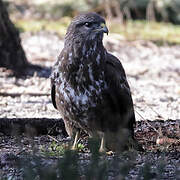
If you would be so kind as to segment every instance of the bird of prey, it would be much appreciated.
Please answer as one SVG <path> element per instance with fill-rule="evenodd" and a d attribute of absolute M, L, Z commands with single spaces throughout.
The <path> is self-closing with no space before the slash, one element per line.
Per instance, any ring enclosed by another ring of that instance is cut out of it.
<path fill-rule="evenodd" d="M 76 146 L 77 140 L 79 137 L 79 131 L 83 130 L 91 137 L 99 137 L 101 140 L 100 151 L 107 151 L 105 150 L 117 151 L 127 146 L 129 139 L 134 140 L 134 132 L 133 127 L 135 123 L 135 117 L 132 98 L 129 86 L 126 77 L 124 69 L 118 58 L 108 52 L 103 45 L 103 33 L 109 33 L 104 18 L 96 13 L 92 12 L 90 13 L 80 14 L 73 19 L 68 28 L 65 38 L 64 47 L 59 56 L 52 70 L 51 79 L 51 94 L 53 105 L 60 113 L 63 118 L 67 132 L 70 137 L 75 137 L 73 148 Z"/>

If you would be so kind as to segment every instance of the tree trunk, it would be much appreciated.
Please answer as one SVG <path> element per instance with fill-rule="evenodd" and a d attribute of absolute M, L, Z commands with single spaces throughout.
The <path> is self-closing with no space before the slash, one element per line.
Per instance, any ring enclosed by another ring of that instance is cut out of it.
<path fill-rule="evenodd" d="M 107 19 L 112 19 L 113 15 L 111 9 L 111 2 L 108 0 L 104 0 L 103 3 L 104 1 L 105 8 L 105 12 L 107 16 Z"/>
<path fill-rule="evenodd" d="M 155 21 L 156 20 L 155 13 L 155 7 L 154 9 L 155 3 L 154 5 L 155 1 L 154 0 L 150 0 L 150 2 L 149 2 L 147 7 L 146 10 L 146 19 L 149 21 Z"/>
<path fill-rule="evenodd" d="M 123 20 L 123 14 L 120 7 L 120 2 L 116 0 L 111 0 L 112 4 L 113 7 L 116 15 L 120 24 L 124 24 L 123 23 L 124 18 Z"/>
<path fill-rule="evenodd" d="M 25 53 L 21 45 L 21 41 L 20 39 L 18 30 L 15 27 L 9 18 L 8 13 L 5 6 L 2 1 L 3 0 L 0 0 L 0 67 L 5 67 L 14 70 L 15 72 L 22 73 L 23 71 L 29 64 L 26 58 Z"/>

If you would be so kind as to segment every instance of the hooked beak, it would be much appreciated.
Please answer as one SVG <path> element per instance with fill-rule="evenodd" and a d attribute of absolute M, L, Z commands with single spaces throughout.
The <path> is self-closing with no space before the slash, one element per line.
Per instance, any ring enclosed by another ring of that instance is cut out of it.
<path fill-rule="evenodd" d="M 101 23 L 101 27 L 102 31 L 108 35 L 109 31 L 107 27 L 104 23 Z"/>
<path fill-rule="evenodd" d="M 102 23 L 99 25 L 101 26 L 94 30 L 95 31 L 99 31 L 97 32 L 102 31 L 104 34 L 105 32 L 108 36 L 109 31 L 106 25 L 104 24 L 106 23 Z"/>

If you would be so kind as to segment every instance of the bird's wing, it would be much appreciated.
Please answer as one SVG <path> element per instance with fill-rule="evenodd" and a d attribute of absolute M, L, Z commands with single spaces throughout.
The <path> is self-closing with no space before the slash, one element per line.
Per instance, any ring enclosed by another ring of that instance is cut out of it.
<path fill-rule="evenodd" d="M 127 94 L 131 95 L 130 88 L 126 78 L 126 75 L 123 67 L 121 63 L 116 57 L 109 53 L 107 54 L 106 63 L 106 74 L 108 79 L 106 80 L 111 82 L 109 82 L 111 86 L 116 86 L 114 87 L 122 90 Z"/>
<path fill-rule="evenodd" d="M 54 107 L 57 109 L 56 98 L 56 84 L 59 80 L 58 81 L 59 75 L 59 71 L 58 73 L 59 69 L 59 64 L 62 58 L 63 54 L 64 51 L 62 50 L 58 58 L 58 59 L 54 65 L 52 69 L 52 72 L 50 77 L 51 81 L 51 99 Z"/>
<path fill-rule="evenodd" d="M 55 101 L 56 93 L 56 89 L 55 84 L 51 84 L 51 98 L 54 108 L 56 108 L 57 110 L 56 99 Z"/>
<path fill-rule="evenodd" d="M 107 54 L 106 63 L 106 67 L 105 74 L 107 85 L 108 85 L 110 94 L 117 107 L 120 114 L 126 114 L 128 113 L 130 117 L 129 118 L 129 127 L 132 129 L 135 122 L 135 118 L 133 104 L 130 88 L 126 78 L 126 75 L 123 67 L 121 63 L 116 57 L 109 53 Z"/>
<path fill-rule="evenodd" d="M 56 101 L 56 82 L 55 84 L 56 80 L 56 75 L 57 77 L 56 73 L 57 72 L 53 70 L 57 67 L 55 65 L 52 71 L 51 78 L 50 76 L 51 80 L 51 98 L 54 108 L 58 109 L 57 108 Z"/>

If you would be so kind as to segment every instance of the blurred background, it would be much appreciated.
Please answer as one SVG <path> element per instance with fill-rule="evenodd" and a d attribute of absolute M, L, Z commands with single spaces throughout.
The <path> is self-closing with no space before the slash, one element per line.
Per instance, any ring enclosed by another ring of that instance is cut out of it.
<path fill-rule="evenodd" d="M 0 179 L 4 179 L 1 175 L 2 170 L 11 174 L 6 179 L 15 179 L 9 158 L 16 162 L 10 155 L 3 159 L 1 154 L 10 152 L 16 156 L 22 155 L 26 152 L 39 153 L 41 158 L 43 147 L 47 150 L 48 155 L 52 155 L 57 152 L 61 153 L 62 148 L 59 142 L 63 142 L 63 128 L 55 122 L 61 122 L 60 115 L 55 109 L 52 104 L 50 95 L 51 91 L 50 79 L 51 69 L 62 49 L 64 45 L 64 38 L 67 28 L 73 17 L 82 12 L 94 11 L 105 17 L 109 31 L 109 35 L 104 35 L 104 44 L 105 48 L 119 58 L 126 72 L 128 81 L 131 89 L 134 105 L 137 124 L 135 130 L 135 137 L 149 153 L 139 156 L 140 160 L 133 161 L 127 166 L 127 158 L 117 166 L 123 176 L 118 176 L 121 180 L 127 173 L 134 174 L 129 179 L 147 179 L 162 179 L 162 170 L 167 164 L 164 174 L 165 179 L 180 179 L 179 163 L 180 115 L 180 0 L 4 0 L 0 0 L 0 125 Z M 44 175 L 44 170 L 48 170 L 43 162 L 38 157 L 37 161 L 27 159 L 20 169 L 20 173 L 26 166 L 30 175 L 27 179 L 41 179 L 39 175 L 34 178 L 29 178 L 34 174 L 40 173 Z M 4 134 L 12 134 L 16 135 L 20 127 L 26 129 L 23 131 L 29 133 L 28 137 L 35 136 L 39 129 L 47 129 L 48 137 L 36 136 L 33 141 L 29 141 L 25 136 L 17 140 L 9 136 L 4 136 Z M 45 175 L 55 173 L 50 178 L 54 177 L 58 172 L 54 165 L 49 164 L 53 158 L 50 159 L 47 167 L 51 166 Z M 71 167 L 76 160 L 67 158 L 63 163 L 71 165 L 65 167 Z M 102 168 L 93 165 L 92 167 L 96 167 L 95 171 L 90 171 L 92 175 L 97 173 L 97 169 L 102 173 Z M 55 130 L 57 135 L 54 139 L 48 134 Z M 28 121 L 33 125 L 39 122 L 38 127 L 29 128 Z M 163 137 L 174 138 L 169 141 L 162 141 Z M 130 167 L 135 167 L 135 170 L 129 171 Z M 157 170 L 157 176 L 154 176 L 154 170 Z M 56 123 L 50 127 L 48 123 Z M 43 180 L 49 177 L 41 176 Z M 68 175 L 73 173 L 67 171 Z M 150 159 L 153 163 L 148 163 Z M 131 165 L 136 163 L 136 167 Z M 83 155 L 82 160 L 86 157 Z"/>
<path fill-rule="evenodd" d="M 66 28 L 70 21 L 72 17 L 80 13 L 90 11 L 94 11 L 106 17 L 108 21 L 110 28 L 110 33 L 117 33 L 121 35 L 128 40 L 144 39 L 151 40 L 157 43 L 164 43 L 166 42 L 171 44 L 180 42 L 179 36 L 180 32 L 178 24 L 180 24 L 180 0 L 75 0 L 34 0 L 30 1 L 26 0 L 4 0 L 6 3 L 9 12 L 13 21 L 16 25 L 21 31 L 31 31 L 35 32 L 43 29 L 57 32 L 60 35 L 64 35 L 66 31 Z"/>
<path fill-rule="evenodd" d="M 64 37 L 67 27 L 75 15 L 83 12 L 94 11 L 105 17 L 110 32 L 108 36 L 104 35 L 104 44 L 106 48 L 120 59 L 126 71 L 131 88 L 136 109 L 138 113 L 136 114 L 137 120 L 150 119 L 150 120 L 161 119 L 175 119 L 179 118 L 180 110 L 179 106 L 180 102 L 180 41 L 180 0 L 75 0 L 30 0 L 3 0 L 10 17 L 10 18 L 20 33 L 21 43 L 24 50 L 28 62 L 35 64 L 44 68 L 35 72 L 33 70 L 34 76 L 26 77 L 26 80 L 0 77 L 1 87 L 0 93 L 4 93 L 8 90 L 9 93 L 19 93 L 17 100 L 11 98 L 7 95 L 0 96 L 2 104 L 6 103 L 8 105 L 2 105 L 1 111 L 2 117 L 59 117 L 59 115 L 54 109 L 51 103 L 50 94 L 50 83 L 48 78 L 50 74 L 51 67 L 55 62 L 64 45 Z M 19 107 L 23 107 L 23 111 L 18 110 Z M 36 92 L 36 96 L 30 96 Z M 14 103 L 19 104 L 14 107 Z"/>

